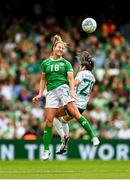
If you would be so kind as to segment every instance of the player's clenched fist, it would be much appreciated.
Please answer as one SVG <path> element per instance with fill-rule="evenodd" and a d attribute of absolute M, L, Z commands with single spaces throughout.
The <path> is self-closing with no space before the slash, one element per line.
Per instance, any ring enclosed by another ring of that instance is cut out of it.
<path fill-rule="evenodd" d="M 35 96 L 32 100 L 34 104 L 35 103 L 41 98 L 41 95 L 39 95 Z"/>

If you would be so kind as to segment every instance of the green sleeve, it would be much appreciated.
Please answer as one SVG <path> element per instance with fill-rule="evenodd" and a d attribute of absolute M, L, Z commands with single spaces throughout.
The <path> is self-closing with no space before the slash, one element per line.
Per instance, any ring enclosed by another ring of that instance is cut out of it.
<path fill-rule="evenodd" d="M 66 66 L 67 72 L 73 72 L 73 70 L 72 66 L 70 62 L 66 61 Z"/>
<path fill-rule="evenodd" d="M 44 61 L 42 62 L 40 68 L 41 66 L 41 70 L 44 74 L 45 72 L 45 62 Z"/>

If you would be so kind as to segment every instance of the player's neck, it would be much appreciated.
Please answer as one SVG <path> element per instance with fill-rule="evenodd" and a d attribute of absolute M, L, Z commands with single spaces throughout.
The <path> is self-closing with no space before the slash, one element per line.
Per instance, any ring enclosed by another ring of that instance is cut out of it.
<path fill-rule="evenodd" d="M 55 60 L 61 59 L 62 56 L 61 56 L 54 55 L 50 57 Z"/>

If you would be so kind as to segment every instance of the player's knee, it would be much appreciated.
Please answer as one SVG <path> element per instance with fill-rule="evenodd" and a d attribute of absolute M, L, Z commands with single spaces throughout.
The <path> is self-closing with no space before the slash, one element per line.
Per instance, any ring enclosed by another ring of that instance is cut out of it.
<path fill-rule="evenodd" d="M 74 117 L 77 121 L 79 119 L 81 115 L 79 111 L 77 110 L 75 110 L 74 113 Z"/>
<path fill-rule="evenodd" d="M 81 114 L 76 114 L 75 117 L 76 120 L 79 120 L 81 116 Z"/>
<path fill-rule="evenodd" d="M 77 110 L 75 110 L 71 113 L 74 113 L 72 114 L 75 119 L 79 119 L 81 115 Z"/>

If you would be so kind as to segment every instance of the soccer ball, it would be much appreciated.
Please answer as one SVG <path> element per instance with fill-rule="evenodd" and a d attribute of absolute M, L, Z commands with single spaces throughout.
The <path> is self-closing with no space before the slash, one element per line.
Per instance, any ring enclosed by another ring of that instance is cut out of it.
<path fill-rule="evenodd" d="M 87 18 L 83 20 L 82 23 L 82 28 L 85 32 L 90 33 L 94 32 L 96 30 L 97 26 L 97 25 L 96 21 L 92 18 Z"/>

